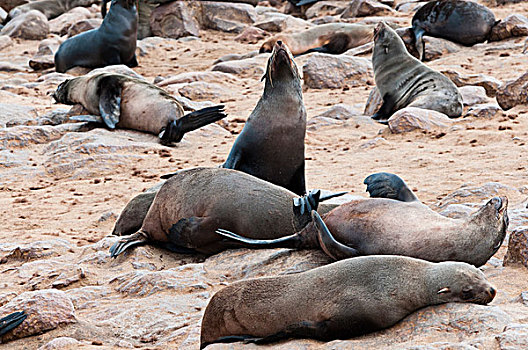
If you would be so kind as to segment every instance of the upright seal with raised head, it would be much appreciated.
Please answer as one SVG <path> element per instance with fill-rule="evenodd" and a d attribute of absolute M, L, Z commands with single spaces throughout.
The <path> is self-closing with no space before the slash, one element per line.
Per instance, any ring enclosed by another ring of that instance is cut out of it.
<path fill-rule="evenodd" d="M 262 343 L 267 343 L 289 338 L 313 338 L 324 341 L 346 339 L 389 327 L 420 308 L 451 302 L 487 304 L 495 297 L 496 291 L 479 269 L 465 263 L 455 262 L 431 263 L 422 260 L 398 256 L 374 256 L 349 259 L 296 274 L 239 281 L 224 288 L 215 294 L 206 308 L 201 327 L 201 349 L 212 343 L 240 341 Z"/>

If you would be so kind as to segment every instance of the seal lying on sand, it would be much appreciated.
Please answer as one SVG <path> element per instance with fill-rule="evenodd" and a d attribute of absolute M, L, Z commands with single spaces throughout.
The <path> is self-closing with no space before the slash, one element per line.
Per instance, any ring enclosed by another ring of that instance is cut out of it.
<path fill-rule="evenodd" d="M 374 198 L 350 201 L 330 211 L 321 218 L 316 212 L 312 213 L 313 221 L 297 234 L 271 240 L 257 240 L 255 233 L 249 238 L 225 230 L 218 230 L 217 233 L 243 243 L 243 247 L 262 248 L 282 247 L 287 248 L 307 249 L 320 248 L 333 259 L 341 259 L 363 255 L 403 255 L 435 262 L 444 261 L 462 261 L 478 266 L 485 264 L 496 252 L 503 242 L 508 224 L 507 207 L 508 201 L 506 197 L 495 197 L 466 219 L 453 219 L 440 215 L 421 203 L 401 179 L 394 174 L 378 173 L 366 178 L 367 189 Z"/>
<path fill-rule="evenodd" d="M 158 135 L 162 143 L 167 144 L 180 141 L 185 133 L 221 119 L 226 116 L 223 112 L 223 105 L 205 108 L 183 116 L 183 107 L 170 95 L 158 87 L 142 80 L 123 75 L 111 73 L 99 73 L 101 74 L 88 75 L 67 80 L 59 85 L 53 96 L 58 103 L 69 104 L 80 104 L 93 115 L 73 119 L 88 121 L 104 122 L 111 129 L 118 127 L 142 131 Z M 96 117 L 100 115 L 102 120 Z"/>
<path fill-rule="evenodd" d="M 76 66 L 91 68 L 104 67 L 110 65 L 124 64 L 130 67 L 136 67 L 138 64 L 135 53 L 136 49 L 137 33 L 137 13 L 135 4 L 136 0 L 112 0 L 111 6 L 108 14 L 99 28 L 87 31 L 68 39 L 62 43 L 55 55 L 55 63 L 56 71 L 62 73 Z"/>
<path fill-rule="evenodd" d="M 442 74 L 430 68 L 409 54 L 400 36 L 385 23 L 381 21 L 376 28 L 374 36 L 375 43 L 372 58 L 376 85 L 383 99 L 383 103 L 379 110 L 371 117 L 380 122 L 387 122 L 391 115 L 398 110 L 407 107 L 415 107 L 433 110 L 443 113 L 452 118 L 461 116 L 463 109 L 462 96 L 453 82 Z"/>
<path fill-rule="evenodd" d="M 293 55 L 300 55 L 311 52 L 320 52 L 334 54 L 340 54 L 350 49 L 367 43 L 372 40 L 374 26 L 348 23 L 330 23 L 328 24 L 319 25 L 299 33 L 291 34 L 280 34 L 273 37 L 264 42 L 260 49 L 260 53 L 271 52 L 275 44 L 280 41 L 286 44 L 290 49 Z"/>
<path fill-rule="evenodd" d="M 21 324 L 27 317 L 27 315 L 23 312 L 15 312 L 7 316 L 0 319 L 0 337 Z"/>
<path fill-rule="evenodd" d="M 244 341 L 248 342 L 267 343 L 289 338 L 313 338 L 324 341 L 350 338 L 392 326 L 414 311 L 429 306 L 452 302 L 487 304 L 495 297 L 496 291 L 481 271 L 466 263 L 454 262 L 433 263 L 413 258 L 397 256 L 374 256 L 349 259 L 296 274 L 238 281 L 222 289 L 213 296 L 205 310 L 201 328 L 201 350 L 211 343 Z"/>
<path fill-rule="evenodd" d="M 195 168 L 180 171 L 164 183 L 158 192 L 138 232 L 129 236 L 125 236 L 111 248 L 111 256 L 117 256 L 129 247 L 140 244 L 152 243 L 176 252 L 213 254 L 229 248 L 239 247 L 240 243 L 230 240 L 226 240 L 214 231 L 220 227 L 225 227 L 238 232 L 251 230 L 256 237 L 275 238 L 298 231 L 311 220 L 309 211 L 317 208 L 318 202 L 343 193 L 320 198 L 320 191 L 314 191 L 304 197 L 300 198 L 290 191 L 242 172 L 223 168 Z"/>

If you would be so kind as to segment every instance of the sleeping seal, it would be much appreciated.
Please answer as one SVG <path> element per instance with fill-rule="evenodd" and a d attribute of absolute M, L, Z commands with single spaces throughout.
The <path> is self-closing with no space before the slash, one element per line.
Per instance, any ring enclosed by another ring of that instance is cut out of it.
<path fill-rule="evenodd" d="M 240 341 L 262 343 L 267 343 L 289 338 L 313 338 L 324 341 L 346 339 L 390 327 L 414 311 L 429 306 L 452 302 L 488 304 L 495 298 L 496 291 L 480 270 L 466 263 L 454 262 L 433 263 L 422 260 L 399 256 L 372 256 L 349 259 L 295 274 L 238 281 L 222 289 L 213 296 L 205 310 L 201 327 L 201 349 L 212 343 Z"/>
<path fill-rule="evenodd" d="M 166 92 L 158 87 L 142 80 L 123 75 L 111 73 L 92 74 L 67 80 L 59 85 L 53 96 L 56 102 L 70 105 L 75 104 L 81 104 L 90 114 L 102 116 L 94 120 L 78 118 L 79 120 L 104 122 L 108 128 L 126 128 L 154 134 L 159 136 L 161 143 L 169 145 L 174 142 L 179 142 L 185 133 L 221 119 L 225 117 L 222 105 L 205 108 L 183 116 L 183 107 L 171 96 Z"/>

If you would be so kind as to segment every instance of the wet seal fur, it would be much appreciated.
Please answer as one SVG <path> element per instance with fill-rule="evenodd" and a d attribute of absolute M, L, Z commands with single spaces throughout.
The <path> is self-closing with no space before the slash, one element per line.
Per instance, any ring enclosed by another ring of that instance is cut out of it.
<path fill-rule="evenodd" d="M 111 6 L 108 14 L 99 28 L 87 31 L 70 38 L 63 42 L 55 55 L 55 66 L 57 72 L 63 73 L 76 66 L 91 68 L 97 68 L 112 65 L 124 64 L 130 67 L 136 67 L 138 63 L 135 55 L 137 38 L 137 24 L 138 18 L 135 4 L 136 0 L 112 0 Z"/>
<path fill-rule="evenodd" d="M 275 44 L 280 40 L 287 45 L 295 56 L 313 52 L 318 52 L 334 54 L 340 54 L 352 48 L 360 46 L 371 41 L 373 37 L 373 32 L 374 26 L 348 23 L 330 23 L 328 24 L 318 25 L 302 32 L 293 34 L 279 34 L 265 41 L 260 48 L 260 53 L 271 52 Z"/>
<path fill-rule="evenodd" d="M 305 175 L 305 149 L 304 142 L 306 131 L 306 111 L 304 106 L 299 71 L 287 46 L 279 40 L 275 45 L 267 64 L 267 69 L 263 78 L 265 82 L 264 92 L 257 105 L 247 120 L 243 129 L 235 141 L 227 159 L 221 167 L 238 170 L 285 188 L 299 195 L 306 194 Z"/>
<path fill-rule="evenodd" d="M 222 105 L 206 108 L 184 115 L 183 108 L 177 100 L 160 88 L 142 80 L 123 75 L 111 73 L 100 73 L 92 75 L 87 75 L 67 80 L 59 85 L 53 96 L 57 102 L 70 105 L 75 104 L 80 104 L 94 116 L 88 116 L 71 118 L 84 121 L 104 122 L 108 128 L 113 129 L 117 127 L 141 131 L 158 135 L 161 143 L 169 145 L 174 142 L 179 142 L 185 133 L 221 119 L 225 117 Z"/>
<path fill-rule="evenodd" d="M 495 297 L 496 291 L 480 270 L 466 263 L 454 262 L 433 263 L 413 258 L 398 256 L 373 256 L 349 259 L 296 274 L 238 281 L 222 289 L 213 296 L 205 310 L 201 327 L 201 349 L 212 343 L 224 343 L 240 341 L 260 343 L 268 343 L 290 338 L 312 338 L 324 341 L 346 339 L 390 327 L 414 311 L 429 306 L 452 302 L 487 304 Z"/>
<path fill-rule="evenodd" d="M 217 233 L 242 243 L 244 247 L 257 248 L 270 248 L 277 247 L 303 249 L 321 249 L 328 255 L 336 260 L 365 255 L 404 255 L 434 262 L 447 261 L 461 261 L 477 266 L 485 264 L 499 249 L 505 237 L 508 224 L 507 206 L 508 202 L 507 197 L 494 197 L 466 219 L 453 219 L 440 215 L 421 203 L 400 177 L 393 174 L 385 173 L 377 173 L 366 178 L 367 190 L 373 198 L 351 201 L 341 205 L 320 217 L 316 212 L 312 212 L 313 220 L 302 230 L 295 234 L 272 240 L 254 239 L 258 234 L 251 234 L 251 238 L 244 237 L 239 230 L 235 233 L 220 229 Z"/>
<path fill-rule="evenodd" d="M 461 116 L 463 109 L 462 96 L 453 82 L 444 75 L 430 68 L 411 55 L 407 50 L 404 43 L 398 34 L 384 22 L 380 22 L 376 28 L 374 36 L 375 43 L 372 58 L 376 85 L 383 99 L 383 103 L 380 109 L 371 117 L 379 122 L 386 123 L 393 113 L 405 107 L 414 107 L 438 111 L 452 118 Z"/>
<path fill-rule="evenodd" d="M 427 35 L 446 39 L 466 46 L 470 46 L 487 40 L 493 27 L 500 21 L 496 21 L 493 12 L 486 7 L 473 1 L 455 0 L 435 0 L 427 3 L 419 9 L 414 15 L 412 19 L 412 28 L 415 38 L 415 44 L 422 60 L 424 55 L 424 48 L 423 35 Z"/>
<path fill-rule="evenodd" d="M 125 236 L 111 248 L 111 254 L 115 257 L 131 246 L 142 244 L 154 244 L 178 253 L 203 254 L 213 254 L 229 248 L 240 247 L 241 243 L 231 240 L 227 240 L 214 232 L 221 226 L 239 232 L 251 230 L 256 237 L 275 238 L 298 231 L 311 220 L 310 211 L 317 208 L 319 202 L 344 193 L 340 193 L 320 198 L 320 191 L 314 191 L 300 198 L 292 192 L 242 172 L 223 168 L 194 168 L 177 172 L 161 186 L 147 214 L 139 231 L 129 236 Z"/>

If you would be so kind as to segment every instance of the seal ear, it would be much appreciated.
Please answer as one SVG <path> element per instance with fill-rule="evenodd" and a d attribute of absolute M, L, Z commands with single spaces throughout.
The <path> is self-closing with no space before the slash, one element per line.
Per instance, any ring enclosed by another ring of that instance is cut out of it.
<path fill-rule="evenodd" d="M 441 289 L 436 293 L 439 294 L 446 294 L 452 291 L 450 289 L 449 287 L 445 287 Z"/>

